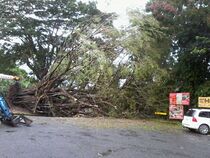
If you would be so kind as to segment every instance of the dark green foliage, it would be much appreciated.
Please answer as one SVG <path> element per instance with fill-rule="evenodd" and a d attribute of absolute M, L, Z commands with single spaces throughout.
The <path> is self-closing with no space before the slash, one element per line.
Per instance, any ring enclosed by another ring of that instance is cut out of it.
<path fill-rule="evenodd" d="M 159 23 L 155 19 L 149 15 L 145 16 L 138 12 L 139 11 L 130 12 L 131 23 L 132 25 L 130 28 L 126 29 L 123 36 L 126 37 L 122 42 L 127 54 L 129 57 L 128 61 L 124 64 L 120 64 L 118 68 L 120 74 L 119 76 L 118 83 L 120 83 L 120 79 L 125 79 L 125 83 L 120 87 L 113 88 L 110 94 L 114 104 L 116 108 L 112 114 L 114 114 L 123 117 L 145 116 L 153 114 L 157 110 L 166 110 L 168 106 L 168 94 L 169 90 L 164 87 L 165 83 L 168 77 L 167 68 L 168 68 L 166 60 L 169 55 L 169 39 L 166 33 L 166 28 L 160 27 Z"/>
<path fill-rule="evenodd" d="M 71 45 L 65 45 L 65 41 L 67 37 L 72 38 L 72 34 L 75 29 L 85 29 L 84 27 L 79 25 L 89 20 L 92 16 L 100 14 L 100 12 L 96 7 L 95 3 L 84 4 L 75 0 L 48 0 L 44 1 L 40 0 L 22 0 L 18 1 L 14 0 L 2 0 L 0 4 L 0 39 L 5 40 L 2 44 L 7 54 L 11 54 L 18 61 L 22 64 L 26 64 L 31 69 L 38 79 L 43 78 L 47 73 L 51 65 L 57 56 L 58 52 L 63 51 L 67 49 L 71 49 Z"/>
<path fill-rule="evenodd" d="M 206 96 L 209 93 L 205 89 L 202 94 L 201 90 L 204 85 L 208 85 L 208 81 L 210 78 L 209 64 L 210 62 L 210 51 L 209 47 L 210 35 L 210 27 L 209 23 L 210 13 L 210 1 L 206 0 L 179 0 L 181 1 L 165 0 L 161 2 L 166 5 L 175 8 L 176 12 L 174 12 L 172 22 L 169 22 L 164 19 L 160 19 L 157 15 L 161 14 L 165 16 L 169 14 L 165 8 L 165 12 L 160 12 L 160 10 L 157 10 L 157 5 L 160 1 L 156 0 L 152 0 L 147 6 L 148 10 L 152 12 L 154 17 L 161 23 L 161 25 L 169 28 L 171 39 L 171 47 L 172 55 L 174 58 L 173 66 L 171 67 L 172 71 L 171 77 L 175 90 L 180 91 L 187 91 L 191 93 L 192 104 L 197 104 L 197 100 L 198 94 Z"/>
<path fill-rule="evenodd" d="M 13 56 L 9 54 L 5 54 L 4 51 L 5 50 L 0 50 L 0 62 L 1 64 L 0 69 L 0 73 L 11 73 L 11 69 L 10 71 L 11 68 L 15 68 L 16 64 L 15 65 L 15 60 Z"/>

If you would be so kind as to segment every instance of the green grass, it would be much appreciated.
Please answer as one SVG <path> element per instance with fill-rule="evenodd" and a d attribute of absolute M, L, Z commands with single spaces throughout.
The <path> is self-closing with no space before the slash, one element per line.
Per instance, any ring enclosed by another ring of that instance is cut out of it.
<path fill-rule="evenodd" d="M 148 119 L 147 122 L 148 120 L 148 125 L 147 125 L 143 128 L 147 130 L 159 131 L 172 132 L 172 131 L 175 132 L 181 131 L 182 128 L 181 123 L 182 122 L 172 120 L 168 120 L 154 119 Z"/>
<path fill-rule="evenodd" d="M 177 132 L 182 131 L 182 129 L 181 122 L 177 121 L 170 120 L 154 119 L 124 119 L 106 118 L 102 117 L 94 118 L 85 118 L 81 117 L 73 118 L 62 118 L 58 117 L 54 118 L 44 117 L 33 117 L 34 122 L 39 123 L 45 123 L 45 122 L 61 124 L 72 124 L 80 127 L 87 128 L 106 129 L 136 129 L 134 130 L 143 129 L 149 131 L 171 132 Z"/>
<path fill-rule="evenodd" d="M 122 119 L 104 118 L 72 118 L 69 122 L 79 126 L 93 128 L 107 129 L 111 128 L 122 129 L 142 129 L 150 131 L 157 131 L 168 132 L 181 131 L 182 127 L 181 126 L 181 122 L 175 121 L 166 120 L 156 119 Z"/>

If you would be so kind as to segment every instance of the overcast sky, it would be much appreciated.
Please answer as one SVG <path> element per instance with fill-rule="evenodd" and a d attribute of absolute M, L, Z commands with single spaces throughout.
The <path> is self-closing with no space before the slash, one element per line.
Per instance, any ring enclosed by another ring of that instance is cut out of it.
<path fill-rule="evenodd" d="M 116 12 L 119 16 L 118 20 L 115 21 L 114 24 L 118 28 L 123 25 L 128 25 L 128 16 L 126 14 L 128 10 L 133 9 L 138 9 L 143 10 L 145 6 L 145 5 L 148 0 L 81 0 L 84 2 L 92 1 L 96 1 L 98 9 L 99 9 L 104 12 Z"/>

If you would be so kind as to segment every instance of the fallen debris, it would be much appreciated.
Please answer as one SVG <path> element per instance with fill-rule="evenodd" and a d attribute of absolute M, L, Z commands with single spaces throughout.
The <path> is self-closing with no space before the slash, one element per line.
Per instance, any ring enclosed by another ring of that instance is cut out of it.
<path fill-rule="evenodd" d="M 7 97 L 13 106 L 23 107 L 24 108 L 35 114 L 38 114 L 48 116 L 52 116 L 71 117 L 77 115 L 92 116 L 90 117 L 97 116 L 107 116 L 107 107 L 111 105 L 107 102 L 103 101 L 104 98 L 99 97 L 93 94 L 90 94 L 86 92 L 80 92 L 75 90 L 73 91 L 68 91 L 64 89 L 60 88 L 57 88 L 46 91 L 40 95 L 38 95 L 37 90 L 38 89 L 33 88 L 31 89 L 22 89 L 15 95 L 13 94 L 11 95 L 12 91 L 10 91 L 9 96 L 13 96 L 14 97 Z"/>

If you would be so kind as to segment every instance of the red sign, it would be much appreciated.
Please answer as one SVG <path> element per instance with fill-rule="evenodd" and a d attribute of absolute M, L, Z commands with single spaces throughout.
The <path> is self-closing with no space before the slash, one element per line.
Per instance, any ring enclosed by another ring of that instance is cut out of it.
<path fill-rule="evenodd" d="M 183 105 L 170 105 L 169 110 L 169 119 L 178 119 L 182 120 L 184 115 Z"/>
<path fill-rule="evenodd" d="M 183 105 L 189 105 L 190 103 L 190 93 L 170 93 L 169 98 L 170 105 L 182 104 Z"/>
<path fill-rule="evenodd" d="M 184 115 L 183 105 L 189 105 L 190 103 L 190 93 L 170 93 L 169 96 L 169 104 L 170 102 L 169 111 L 169 119 L 178 119 L 182 120 Z"/>

